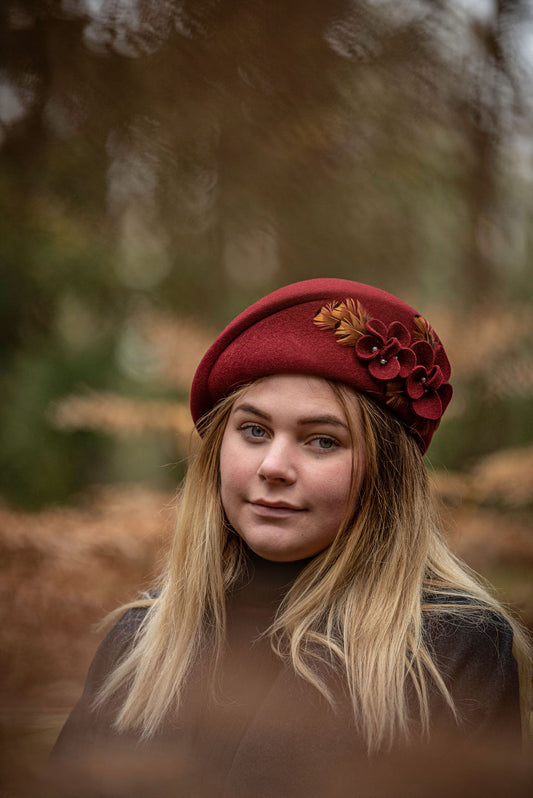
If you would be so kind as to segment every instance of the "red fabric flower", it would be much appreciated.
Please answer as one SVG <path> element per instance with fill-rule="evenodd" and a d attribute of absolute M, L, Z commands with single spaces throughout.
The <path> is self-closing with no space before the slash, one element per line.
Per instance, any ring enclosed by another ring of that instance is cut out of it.
<path fill-rule="evenodd" d="M 449 365 L 444 353 L 442 346 L 433 347 L 425 341 L 419 341 L 414 344 L 412 349 L 416 357 L 416 366 L 406 378 L 406 391 L 411 400 L 411 406 L 414 413 L 423 419 L 438 420 L 442 415 L 444 407 L 451 397 L 452 388 L 446 381 L 449 376 Z"/>
<path fill-rule="evenodd" d="M 366 322 L 366 328 L 367 334 L 362 336 L 356 343 L 355 350 L 358 357 L 362 360 L 368 362 L 368 371 L 375 379 L 388 381 L 400 377 L 405 378 L 411 373 L 416 364 L 416 359 L 414 353 L 410 347 L 411 339 L 409 332 L 401 322 L 394 322 L 387 326 L 380 320 L 375 318 Z"/>

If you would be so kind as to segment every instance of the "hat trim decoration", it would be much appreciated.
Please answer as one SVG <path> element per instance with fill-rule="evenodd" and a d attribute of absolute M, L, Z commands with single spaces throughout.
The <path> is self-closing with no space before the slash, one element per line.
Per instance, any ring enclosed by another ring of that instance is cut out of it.
<path fill-rule="evenodd" d="M 450 368 L 443 348 L 430 325 L 423 317 L 416 315 L 413 320 L 415 329 L 412 335 L 401 321 L 393 321 L 387 325 L 381 320 L 371 316 L 360 302 L 349 297 L 342 300 L 327 303 L 314 316 L 314 323 L 319 329 L 333 331 L 339 344 L 352 348 L 360 366 L 365 367 L 374 379 L 384 384 L 385 403 L 395 411 L 409 409 L 415 415 L 411 427 L 421 435 L 426 434 L 428 425 L 437 425 L 451 397 L 452 387 L 447 381 L 450 375 Z"/>

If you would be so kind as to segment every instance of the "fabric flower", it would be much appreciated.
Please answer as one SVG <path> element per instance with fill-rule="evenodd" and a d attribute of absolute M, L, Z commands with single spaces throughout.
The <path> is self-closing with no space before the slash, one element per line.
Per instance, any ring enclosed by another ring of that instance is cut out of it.
<path fill-rule="evenodd" d="M 438 346 L 434 349 L 427 341 L 417 341 L 412 348 L 416 358 L 416 366 L 406 378 L 406 391 L 411 400 L 411 406 L 414 413 L 423 419 L 438 420 L 442 415 L 444 406 L 451 397 L 452 388 L 446 381 L 450 373 L 449 365 L 442 346 Z"/>
<path fill-rule="evenodd" d="M 375 379 L 388 381 L 400 377 L 405 378 L 411 373 L 416 364 L 416 356 L 410 347 L 411 339 L 409 332 L 401 322 L 394 322 L 387 326 L 380 319 L 370 319 L 366 324 L 367 334 L 362 336 L 356 343 L 355 350 L 359 359 L 368 362 L 368 371 Z"/>

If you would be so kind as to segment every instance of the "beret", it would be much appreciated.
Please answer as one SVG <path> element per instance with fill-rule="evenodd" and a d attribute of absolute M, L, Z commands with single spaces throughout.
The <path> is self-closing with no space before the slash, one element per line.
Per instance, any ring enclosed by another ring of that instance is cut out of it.
<path fill-rule="evenodd" d="M 279 373 L 307 374 L 341 382 L 366 395 L 398 416 L 417 440 L 421 451 L 425 452 L 451 398 L 450 365 L 441 341 L 429 323 L 407 304 L 390 293 L 362 283 L 334 278 L 317 278 L 288 285 L 273 292 L 251 305 L 230 322 L 207 351 L 196 370 L 191 389 L 191 412 L 195 425 L 221 399 L 237 387 L 258 378 Z"/>

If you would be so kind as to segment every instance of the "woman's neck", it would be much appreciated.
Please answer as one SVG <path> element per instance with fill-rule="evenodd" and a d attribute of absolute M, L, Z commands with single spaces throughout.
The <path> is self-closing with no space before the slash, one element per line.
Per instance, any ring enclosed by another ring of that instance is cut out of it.
<path fill-rule="evenodd" d="M 246 598 L 247 602 L 260 605 L 271 604 L 278 605 L 302 571 L 311 560 L 307 559 L 287 562 L 271 561 L 261 557 L 245 545 L 244 550 L 244 565 L 243 574 L 234 593 L 234 597 Z"/>

